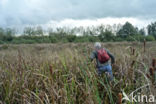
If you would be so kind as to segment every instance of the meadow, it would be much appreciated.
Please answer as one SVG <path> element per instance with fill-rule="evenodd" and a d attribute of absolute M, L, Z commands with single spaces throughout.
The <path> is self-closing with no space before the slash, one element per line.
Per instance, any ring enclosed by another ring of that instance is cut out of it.
<path fill-rule="evenodd" d="M 115 78 L 114 82 L 110 83 L 105 75 L 99 77 L 96 72 L 96 65 L 95 61 L 91 63 L 89 60 L 89 57 L 94 47 L 93 48 L 94 43 L 72 43 L 40 44 L 28 44 L 10 45 L 12 44 L 4 45 L 0 45 L 0 104 L 122 104 L 121 100 L 123 97 L 123 92 L 129 94 L 138 88 L 147 84 L 150 86 L 142 89 L 138 89 L 139 94 L 145 94 L 152 95 L 156 96 L 156 90 L 155 86 L 156 78 L 156 42 L 118 42 L 114 43 L 108 42 L 106 43 L 102 43 L 102 46 L 108 49 L 114 54 L 116 61 L 113 67 L 113 74 Z M 128 104 L 128 101 L 122 101 Z"/>

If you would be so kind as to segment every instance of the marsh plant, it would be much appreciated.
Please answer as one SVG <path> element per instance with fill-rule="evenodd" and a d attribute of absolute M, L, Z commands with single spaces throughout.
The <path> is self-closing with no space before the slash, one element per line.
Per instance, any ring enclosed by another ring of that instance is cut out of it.
<path fill-rule="evenodd" d="M 122 102 L 131 103 L 127 101 L 121 99 L 123 98 L 122 91 L 128 94 L 140 87 L 146 84 L 150 84 L 150 86 L 138 91 L 139 95 L 144 94 L 152 95 L 156 96 L 155 89 L 156 68 L 155 67 L 156 50 L 155 43 L 146 43 L 146 49 L 143 43 L 129 43 L 124 42 L 120 43 L 105 43 L 101 45 L 110 50 L 116 57 L 116 62 L 113 66 L 113 73 L 115 78 L 113 83 L 110 83 L 105 75 L 100 77 L 97 75 L 95 62 L 91 63 L 89 61 L 89 56 L 93 49 L 93 43 L 81 43 L 51 44 L 15 45 L 8 45 L 6 50 L 0 50 L 0 103 L 5 104 L 118 104 L 116 103 L 122 104 Z"/>

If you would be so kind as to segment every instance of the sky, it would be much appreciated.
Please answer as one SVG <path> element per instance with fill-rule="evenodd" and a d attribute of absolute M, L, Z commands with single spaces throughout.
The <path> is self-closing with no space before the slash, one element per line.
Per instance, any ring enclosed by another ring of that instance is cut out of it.
<path fill-rule="evenodd" d="M 146 26 L 152 22 L 156 21 L 156 0 L 0 0 L 0 27 L 19 27 L 31 25 L 40 25 L 44 27 L 61 27 L 65 26 L 69 27 L 80 26 L 87 26 L 103 24 L 119 24 L 117 23 L 123 24 L 127 21 L 131 22 L 132 24 L 141 28 Z"/>

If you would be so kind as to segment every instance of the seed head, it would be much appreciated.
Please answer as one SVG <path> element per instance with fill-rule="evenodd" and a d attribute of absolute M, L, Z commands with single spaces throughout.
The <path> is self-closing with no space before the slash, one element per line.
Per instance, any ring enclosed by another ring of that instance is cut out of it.
<path fill-rule="evenodd" d="M 53 75 L 53 69 L 51 64 L 49 67 L 49 68 L 51 76 Z"/>
<path fill-rule="evenodd" d="M 152 67 L 150 67 L 149 72 L 150 70 L 150 75 L 153 76 L 154 74 L 154 68 Z"/>
<path fill-rule="evenodd" d="M 118 104 L 122 104 L 122 93 L 119 93 L 118 96 Z"/>
<path fill-rule="evenodd" d="M 154 69 L 156 66 L 156 59 L 152 59 L 152 65 Z"/>

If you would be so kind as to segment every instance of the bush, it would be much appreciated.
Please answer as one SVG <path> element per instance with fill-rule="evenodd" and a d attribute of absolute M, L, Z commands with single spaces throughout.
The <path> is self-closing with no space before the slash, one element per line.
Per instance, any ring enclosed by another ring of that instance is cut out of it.
<path fill-rule="evenodd" d="M 89 41 L 88 37 L 84 36 L 80 36 L 76 38 L 75 42 L 89 42 Z"/>
<path fill-rule="evenodd" d="M 125 39 L 128 41 L 135 41 L 137 39 L 133 38 L 135 37 L 129 36 Z"/>
<path fill-rule="evenodd" d="M 143 41 L 145 37 L 146 36 L 140 35 L 136 35 L 138 34 L 131 36 L 129 36 L 125 39 L 128 41 Z"/>
<path fill-rule="evenodd" d="M 114 35 L 111 31 L 107 30 L 106 31 L 102 33 L 98 36 L 101 42 L 112 41 L 114 41 Z"/>
<path fill-rule="evenodd" d="M 2 35 L 2 40 L 5 41 L 12 41 L 13 40 L 13 36 L 9 35 L 4 35 L 3 37 Z"/>
<path fill-rule="evenodd" d="M 118 41 L 116 42 L 120 41 L 124 41 L 124 38 L 122 38 L 118 36 L 116 36 L 114 40 L 114 41 Z"/>
<path fill-rule="evenodd" d="M 0 42 L 0 44 L 3 44 L 4 43 L 1 39 Z"/>
<path fill-rule="evenodd" d="M 76 36 L 74 35 L 68 35 L 67 38 L 68 42 L 74 42 L 76 38 Z"/>
<path fill-rule="evenodd" d="M 144 41 L 145 37 L 146 36 L 141 35 L 137 34 L 139 35 L 134 35 L 135 40 L 140 41 Z"/>
<path fill-rule="evenodd" d="M 99 38 L 100 37 L 94 36 L 89 36 L 88 38 L 89 42 L 95 42 L 100 41 Z"/>
<path fill-rule="evenodd" d="M 18 39 L 14 39 L 11 43 L 15 44 L 19 44 L 23 42 L 22 41 Z"/>
<path fill-rule="evenodd" d="M 146 40 L 149 41 L 154 41 L 155 40 L 154 36 L 150 35 L 148 35 L 147 37 L 146 35 Z"/>
<path fill-rule="evenodd" d="M 49 36 L 50 41 L 51 43 L 55 43 L 58 42 L 57 38 L 54 36 Z"/>
<path fill-rule="evenodd" d="M 66 37 L 62 37 L 62 39 L 58 42 L 68 43 L 68 41 Z"/>

